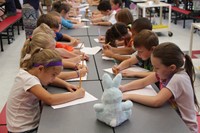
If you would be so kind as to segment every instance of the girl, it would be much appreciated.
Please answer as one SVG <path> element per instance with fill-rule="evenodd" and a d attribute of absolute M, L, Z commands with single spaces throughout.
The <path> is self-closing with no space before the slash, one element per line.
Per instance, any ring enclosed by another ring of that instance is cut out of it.
<path fill-rule="evenodd" d="M 84 97 L 84 93 L 85 93 L 84 89 L 70 84 L 55 77 L 62 71 L 62 62 L 61 58 L 58 53 L 54 50 L 47 49 L 43 49 L 36 46 L 31 52 L 27 53 L 25 57 L 20 60 L 20 69 L 15 79 L 15 81 L 8 98 L 6 114 L 8 132 L 12 133 L 16 132 L 25 133 L 36 133 L 38 126 L 41 112 L 39 104 L 40 100 L 49 105 L 54 105 L 63 103 L 67 102 Z M 61 87 L 65 88 L 72 93 L 55 94 L 51 94 L 42 87 L 47 85 L 52 84 Z M 22 51 L 29 51 L 25 44 Z M 30 45 L 32 44 L 27 44 Z"/>
<path fill-rule="evenodd" d="M 131 26 L 134 21 L 134 20 L 133 16 L 128 8 L 124 8 L 120 10 L 116 13 L 115 17 L 117 22 L 121 22 L 127 24 L 125 25 L 130 26 L 131 29 Z"/>
<path fill-rule="evenodd" d="M 110 2 L 112 10 L 115 10 L 117 12 L 121 10 L 122 6 L 122 1 L 120 0 L 110 0 Z"/>
<path fill-rule="evenodd" d="M 195 95 L 194 88 L 194 75 L 195 77 L 194 68 L 190 56 L 184 54 L 175 44 L 168 42 L 159 45 L 155 48 L 151 56 L 151 61 L 154 67 L 155 72 L 148 76 L 142 79 L 136 80 L 127 84 L 119 86 L 122 92 L 130 90 L 139 89 L 156 82 L 160 80 L 160 90 L 156 96 L 148 96 L 132 94 L 124 94 L 123 97 L 124 100 L 130 99 L 131 100 L 145 105 L 154 107 L 158 107 L 162 105 L 166 102 L 169 101 L 173 108 L 175 108 L 192 133 L 198 133 L 198 127 L 196 115 L 195 104 L 198 110 L 199 110 L 198 102 Z"/>
<path fill-rule="evenodd" d="M 53 10 L 54 10 L 59 13 L 62 17 L 61 20 L 61 24 L 65 27 L 70 29 L 75 28 L 79 28 L 84 25 L 83 23 L 75 21 L 71 22 L 73 21 L 68 20 L 69 18 L 69 14 L 68 14 L 70 10 L 70 8 L 71 8 L 69 4 L 64 3 L 60 1 L 56 1 L 58 2 L 54 2 L 53 5 Z"/>
<path fill-rule="evenodd" d="M 127 59 L 131 57 L 128 56 L 124 56 L 125 53 L 127 55 L 132 53 L 133 51 L 132 47 L 131 46 L 131 37 L 132 35 L 129 29 L 125 24 L 121 23 L 115 23 L 111 28 L 107 30 L 106 34 L 105 43 L 107 44 L 103 45 L 103 52 L 105 56 L 116 59 L 117 60 L 122 61 Z M 118 46 L 117 41 L 123 41 L 123 47 L 118 48 L 119 44 Z"/>
<path fill-rule="evenodd" d="M 33 35 L 31 39 L 27 39 L 25 43 L 26 49 L 30 49 L 29 51 L 25 50 L 27 51 L 22 50 L 21 58 L 24 58 L 28 52 L 29 54 L 31 50 L 31 49 L 35 49 L 33 48 L 38 47 L 46 49 L 55 49 L 55 40 L 49 31 L 49 34 L 44 33 L 44 31 L 42 32 L 38 32 L 37 35 L 34 29 Z M 77 61 L 76 62 L 72 62 L 67 59 L 65 59 L 63 58 L 62 60 L 64 68 L 70 68 L 76 70 L 74 71 L 66 72 L 62 72 L 57 76 L 60 78 L 64 80 L 70 79 L 72 78 L 76 78 L 80 76 L 84 76 L 87 72 L 87 68 L 85 66 L 79 65 L 79 63 L 82 57 L 79 56 Z M 61 50 L 56 48 L 60 55 L 64 55 L 63 54 Z M 45 28 L 44 24 L 43 24 L 38 28 Z M 38 30 L 39 31 L 37 27 L 36 30 Z M 65 52 L 64 50 L 63 52 Z"/>

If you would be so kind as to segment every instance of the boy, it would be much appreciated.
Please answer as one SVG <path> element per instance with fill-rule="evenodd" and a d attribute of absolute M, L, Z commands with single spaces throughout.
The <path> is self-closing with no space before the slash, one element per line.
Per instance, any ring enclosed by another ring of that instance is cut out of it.
<path fill-rule="evenodd" d="M 140 19 L 136 19 L 130 26 L 131 26 L 130 30 L 132 34 L 131 40 L 127 43 L 129 43 L 128 45 L 130 46 L 126 47 L 124 47 L 118 48 L 120 47 L 114 48 L 116 47 L 112 47 L 109 45 L 104 45 L 104 49 L 105 48 L 103 51 L 104 55 L 108 57 L 113 58 L 119 61 L 123 61 L 131 57 L 129 56 L 123 56 L 125 55 L 129 55 L 134 53 L 136 51 L 132 48 L 134 45 L 134 39 L 135 35 L 136 35 L 141 31 L 145 29 L 150 30 L 152 30 L 152 25 L 150 21 L 146 18 L 138 18 Z M 119 30 L 117 31 L 120 33 L 123 31 Z"/>
<path fill-rule="evenodd" d="M 159 43 L 159 41 L 157 35 L 153 32 L 149 30 L 143 30 L 137 34 L 134 39 L 134 45 L 136 52 L 137 50 L 137 55 L 135 55 L 128 59 L 121 62 L 118 66 L 114 66 L 112 69 L 115 74 L 119 73 L 121 71 L 126 68 L 130 67 L 135 64 L 150 71 L 154 70 L 150 60 L 150 57 L 153 50 Z M 130 77 L 134 76 L 139 77 L 144 77 L 148 76 L 151 72 L 135 72 L 127 70 L 124 70 L 122 73 L 123 76 Z"/>
<path fill-rule="evenodd" d="M 101 14 L 105 16 L 99 18 L 95 18 L 91 20 L 94 25 L 110 26 L 116 23 L 116 19 L 115 18 L 116 11 L 115 11 L 111 9 L 111 5 L 109 1 L 108 0 L 104 0 L 100 2 L 97 8 L 101 13 Z"/>
<path fill-rule="evenodd" d="M 55 12 L 51 12 L 53 13 L 44 14 L 40 16 L 37 22 L 37 27 L 42 23 L 44 23 L 48 25 L 55 33 L 56 36 L 55 39 L 57 42 L 66 41 L 66 44 L 71 46 L 75 46 L 79 43 L 78 39 L 77 39 L 66 34 L 63 34 L 59 32 L 61 28 L 61 17 L 59 17 L 55 15 L 54 14 L 54 13 L 60 16 L 60 14 Z"/>

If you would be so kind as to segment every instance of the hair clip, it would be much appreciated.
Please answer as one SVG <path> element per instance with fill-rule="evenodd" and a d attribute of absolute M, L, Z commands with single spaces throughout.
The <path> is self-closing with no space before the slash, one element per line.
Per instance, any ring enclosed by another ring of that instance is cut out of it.
<path fill-rule="evenodd" d="M 44 50 L 42 49 L 44 48 L 40 48 L 40 51 Z"/>
<path fill-rule="evenodd" d="M 23 61 L 27 60 L 31 58 L 31 54 L 26 54 L 23 59 L 22 61 Z"/>

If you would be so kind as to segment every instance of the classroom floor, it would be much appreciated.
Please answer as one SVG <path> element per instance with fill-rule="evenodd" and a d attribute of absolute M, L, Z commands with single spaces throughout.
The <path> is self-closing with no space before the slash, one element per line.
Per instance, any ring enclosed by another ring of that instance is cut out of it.
<path fill-rule="evenodd" d="M 6 102 L 10 89 L 11 88 L 14 81 L 14 78 L 18 70 L 19 66 L 19 61 L 20 51 L 22 47 L 25 40 L 25 32 L 21 30 L 21 34 L 19 35 L 18 36 L 16 32 L 15 35 L 15 39 L 13 43 L 9 45 L 7 44 L 7 40 L 3 40 L 4 46 L 4 52 L 0 52 L 0 65 L 1 63 L 0 72 L 0 112 Z M 184 30 L 182 27 L 182 21 L 181 21 L 176 25 L 175 26 L 172 22 L 171 25 L 171 31 L 173 32 L 173 36 L 169 37 L 167 32 L 161 32 L 159 35 L 159 39 L 160 43 L 163 42 L 169 41 L 174 43 L 178 45 L 183 51 L 187 52 L 189 49 L 190 32 L 190 28 L 192 21 L 187 21 L 186 23 L 186 27 Z M 197 73 L 197 77 L 195 83 L 196 95 L 200 102 L 200 73 Z M 199 50 L 200 52 L 200 34 L 194 34 L 194 39 L 193 50 Z M 199 55 L 195 55 L 200 58 L 200 54 Z"/>

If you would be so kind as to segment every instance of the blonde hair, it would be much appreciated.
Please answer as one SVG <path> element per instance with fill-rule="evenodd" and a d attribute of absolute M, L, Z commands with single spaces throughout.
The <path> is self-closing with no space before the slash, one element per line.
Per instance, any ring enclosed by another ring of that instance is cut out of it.
<path fill-rule="evenodd" d="M 27 54 L 32 55 L 35 50 L 39 48 L 48 49 L 53 48 L 51 47 L 55 47 L 56 42 L 52 35 L 51 34 L 43 33 L 45 32 L 40 32 L 38 33 L 33 35 L 32 38 L 26 40 L 22 49 L 21 52 L 20 65 L 22 61 L 23 63 L 23 60 Z"/>
<path fill-rule="evenodd" d="M 41 24 L 36 28 L 34 30 L 32 34 L 34 36 L 36 34 L 41 32 L 46 33 L 53 36 L 52 37 L 56 36 L 55 35 L 54 31 L 47 25 L 48 24 L 43 23 Z"/>
<path fill-rule="evenodd" d="M 29 70 L 33 68 L 34 67 L 36 67 L 33 65 L 42 65 L 46 68 L 53 67 L 55 66 L 48 66 L 49 63 L 54 62 L 61 62 L 62 59 L 61 58 L 59 54 L 54 50 L 48 49 L 43 49 L 38 47 L 34 49 L 30 54 L 27 54 L 25 55 L 30 57 L 23 58 L 20 63 L 20 67 L 24 69 Z"/>

